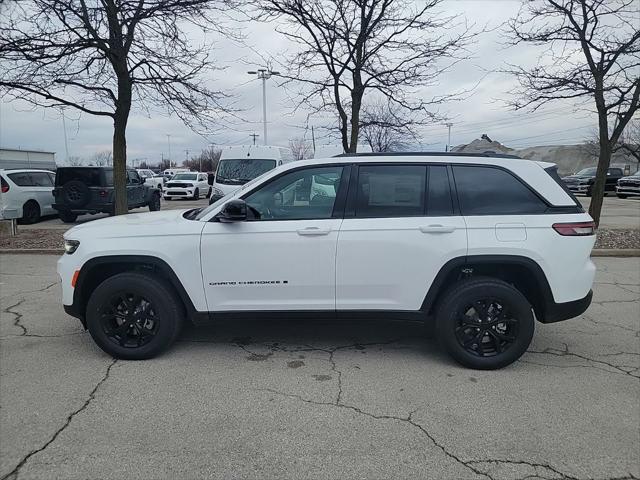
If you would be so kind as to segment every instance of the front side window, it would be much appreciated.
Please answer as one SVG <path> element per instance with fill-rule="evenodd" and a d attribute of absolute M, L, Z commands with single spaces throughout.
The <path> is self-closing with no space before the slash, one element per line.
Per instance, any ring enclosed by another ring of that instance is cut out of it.
<path fill-rule="evenodd" d="M 609 174 L 615 176 L 622 176 L 623 174 L 623 173 L 622 169 L 618 168 L 610 168 L 608 171 Z"/>
<path fill-rule="evenodd" d="M 359 167 L 358 185 L 356 195 L 356 217 L 366 218 L 379 217 L 397 217 L 420 216 L 425 215 L 425 187 L 427 172 L 427 167 L 422 165 L 401 165 L 395 166 L 377 165 Z"/>
<path fill-rule="evenodd" d="M 318 167 L 294 171 L 283 175 L 261 187 L 244 198 L 249 208 L 249 215 L 254 220 L 283 220 L 306 219 L 327 219 L 332 217 L 333 210 L 337 193 L 343 173 L 343 167 Z"/>
<path fill-rule="evenodd" d="M 455 165 L 453 168 L 460 206 L 463 215 L 496 215 L 537 214 L 546 212 L 547 205 L 523 183 L 512 174 L 504 170 L 492 167 Z"/>

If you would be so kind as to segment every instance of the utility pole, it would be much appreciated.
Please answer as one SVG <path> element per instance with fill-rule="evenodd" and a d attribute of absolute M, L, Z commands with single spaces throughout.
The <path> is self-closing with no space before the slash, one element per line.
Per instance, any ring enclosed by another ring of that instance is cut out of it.
<path fill-rule="evenodd" d="M 171 134 L 166 134 L 168 143 L 168 152 L 169 168 L 172 168 L 171 151 L 171 144 L 170 140 Z"/>
<path fill-rule="evenodd" d="M 252 136 L 253 142 L 254 147 L 256 144 L 256 138 L 260 136 L 261 135 L 257 134 L 254 133 L 249 135 L 251 138 Z"/>
<path fill-rule="evenodd" d="M 68 142 L 65 117 L 63 106 L 60 109 L 62 117 L 63 128 L 64 132 L 65 155 L 66 156 L 65 160 L 65 164 L 68 163 L 69 155 Z"/>
<path fill-rule="evenodd" d="M 312 143 L 314 155 L 315 158 L 316 145 L 315 140 L 314 128 L 312 124 L 311 131 L 312 129 L 311 135 L 312 133 Z"/>
<path fill-rule="evenodd" d="M 451 129 L 453 125 L 452 123 L 447 123 L 444 125 L 448 127 L 448 140 L 447 145 L 445 151 L 448 152 L 450 151 L 451 147 Z"/>
<path fill-rule="evenodd" d="M 257 75 L 258 78 L 262 80 L 263 106 L 263 127 L 264 131 L 263 134 L 264 144 L 267 145 L 267 129 L 266 88 L 266 80 L 270 78 L 274 75 L 278 75 L 280 72 L 267 69 L 259 69 L 256 71 L 248 71 L 247 73 L 251 75 Z"/>

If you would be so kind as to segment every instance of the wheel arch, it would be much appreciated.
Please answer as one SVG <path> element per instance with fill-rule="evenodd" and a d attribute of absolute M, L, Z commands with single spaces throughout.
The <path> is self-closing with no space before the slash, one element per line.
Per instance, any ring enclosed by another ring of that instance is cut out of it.
<path fill-rule="evenodd" d="M 450 286 L 464 278 L 482 275 L 497 278 L 511 284 L 521 292 L 532 305 L 537 319 L 544 322 L 548 307 L 554 302 L 552 292 L 545 274 L 539 264 L 530 258 L 516 255 L 474 255 L 454 258 L 443 265 L 431 285 L 423 301 L 421 310 L 428 315 L 432 315 L 438 303 Z"/>
<path fill-rule="evenodd" d="M 78 276 L 73 296 L 73 309 L 86 328 L 85 312 L 89 297 L 98 285 L 108 278 L 120 273 L 135 271 L 136 272 L 150 273 L 159 276 L 171 286 L 182 303 L 186 318 L 193 322 L 199 316 L 203 315 L 209 317 L 207 312 L 198 312 L 195 308 L 193 302 L 172 267 L 163 260 L 155 256 L 139 255 L 111 255 L 92 258 L 84 263 Z"/>

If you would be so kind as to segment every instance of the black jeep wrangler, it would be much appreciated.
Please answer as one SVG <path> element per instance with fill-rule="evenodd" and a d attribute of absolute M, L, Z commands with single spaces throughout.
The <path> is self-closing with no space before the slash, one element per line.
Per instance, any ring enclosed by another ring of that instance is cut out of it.
<path fill-rule="evenodd" d="M 114 213 L 115 205 L 115 194 L 113 184 L 113 167 L 62 167 L 57 169 L 53 194 L 55 198 L 53 208 L 58 211 L 60 218 L 67 223 L 74 222 L 79 214 Z M 127 197 L 129 209 L 148 206 L 150 211 L 160 210 L 161 206 L 160 200 L 161 195 L 158 189 L 150 187 L 144 184 L 143 180 L 135 170 L 127 169 Z"/>

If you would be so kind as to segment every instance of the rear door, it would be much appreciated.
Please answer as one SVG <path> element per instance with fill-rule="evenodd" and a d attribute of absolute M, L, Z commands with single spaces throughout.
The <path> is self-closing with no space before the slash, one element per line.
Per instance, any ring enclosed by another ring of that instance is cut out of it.
<path fill-rule="evenodd" d="M 30 172 L 33 187 L 33 193 L 37 199 L 41 209 L 41 214 L 44 215 L 55 213 L 52 207 L 53 200 L 54 198 L 52 194 L 53 188 L 53 184 L 51 174 L 44 172 Z"/>
<path fill-rule="evenodd" d="M 450 169 L 445 165 L 409 164 L 360 164 L 350 184 L 346 211 L 339 235 L 336 262 L 336 309 L 341 310 L 391 310 L 416 311 L 420 309 L 430 285 L 443 264 L 452 258 L 466 255 L 467 241 L 464 219 L 456 212 L 451 192 Z"/>

